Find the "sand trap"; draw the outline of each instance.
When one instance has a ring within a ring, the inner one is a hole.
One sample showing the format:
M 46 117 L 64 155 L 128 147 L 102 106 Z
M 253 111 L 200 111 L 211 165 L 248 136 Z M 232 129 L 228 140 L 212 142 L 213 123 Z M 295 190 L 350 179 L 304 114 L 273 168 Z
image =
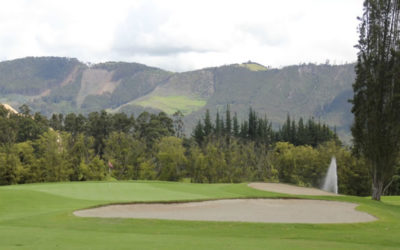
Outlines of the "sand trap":
M 248 186 L 256 189 L 273 192 L 289 194 L 300 195 L 305 195 L 326 196 L 336 196 L 337 194 L 332 193 L 324 191 L 319 189 L 313 188 L 300 187 L 292 185 L 279 183 L 249 183 Z
M 163 204 L 141 204 L 113 205 L 77 211 L 73 212 L 76 216 L 87 217 L 120 218 L 143 218 L 160 219 L 208 221 L 224 221 L 286 223 L 349 223 L 375 221 L 376 218 L 366 213 L 354 210 L 357 204 L 342 202 L 314 200 L 286 199 L 231 199 L 229 200 L 221 200 L 198 202 Z

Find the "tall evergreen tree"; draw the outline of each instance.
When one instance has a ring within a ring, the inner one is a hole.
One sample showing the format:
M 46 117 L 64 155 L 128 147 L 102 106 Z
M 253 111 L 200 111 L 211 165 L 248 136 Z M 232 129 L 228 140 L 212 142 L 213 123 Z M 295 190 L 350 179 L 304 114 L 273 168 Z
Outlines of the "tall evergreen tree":
M 400 32 L 400 24 L 399 20 L 400 8 L 400 0 L 364 0 L 364 11 L 359 28 L 358 58 L 356 68 L 356 79 L 353 85 L 354 94 L 352 111 L 355 116 L 355 121 L 352 127 L 352 133 L 356 151 L 366 157 L 369 163 L 372 177 L 372 199 L 380 200 L 381 196 L 393 179 L 397 159 L 400 147 Z
M 220 117 L 219 115 L 219 111 L 217 109 L 215 124 L 215 134 L 218 136 L 222 135 L 221 134 L 221 129 L 222 131 Z
M 200 120 L 199 120 L 197 125 L 196 126 L 193 131 L 193 136 L 198 144 L 201 145 L 204 139 L 204 128 Z
M 233 135 L 236 137 L 238 137 L 240 132 L 239 122 L 238 121 L 237 113 L 235 112 L 233 119 Z
M 248 128 L 248 134 L 249 138 L 254 140 L 256 138 L 257 128 L 257 116 L 254 110 L 250 107 L 249 111 Z
M 212 124 L 209 110 L 207 108 L 204 120 L 204 135 L 207 136 L 211 134 L 213 128 Z
M 225 134 L 229 137 L 231 135 L 232 131 L 232 124 L 230 110 L 229 103 L 227 106 L 226 113 L 225 130 Z

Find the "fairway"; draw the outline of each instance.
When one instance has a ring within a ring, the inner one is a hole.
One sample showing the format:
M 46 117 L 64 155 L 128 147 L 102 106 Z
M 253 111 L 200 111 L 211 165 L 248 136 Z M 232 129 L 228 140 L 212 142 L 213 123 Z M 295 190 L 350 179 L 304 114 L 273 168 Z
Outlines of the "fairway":
M 0 249 L 258 249 L 275 248 L 286 249 L 291 248 L 304 249 L 317 248 L 374 249 L 397 248 L 400 244 L 400 208 L 397 197 L 385 197 L 390 203 L 372 201 L 366 198 L 343 196 L 299 196 L 274 193 L 253 189 L 244 184 L 200 184 L 160 182 L 73 182 L 71 183 L 53 183 L 7 186 L 0 187 Z M 140 202 L 209 200 L 235 198 L 279 198 L 296 197 L 314 199 L 321 199 L 359 203 L 358 209 L 376 216 L 380 220 L 373 222 L 349 224 L 289 224 L 226 222 L 178 221 L 168 220 L 144 219 L 83 218 L 72 215 L 75 210 L 107 204 Z

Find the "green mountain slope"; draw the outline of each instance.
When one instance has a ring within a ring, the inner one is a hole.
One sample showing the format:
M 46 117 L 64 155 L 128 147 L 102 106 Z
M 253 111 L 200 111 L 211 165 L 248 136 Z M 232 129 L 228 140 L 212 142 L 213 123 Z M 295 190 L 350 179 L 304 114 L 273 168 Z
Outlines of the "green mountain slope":
M 103 109 L 113 112 L 139 113 L 145 110 L 152 112 L 164 111 L 171 114 L 180 109 L 185 115 L 186 130 L 190 131 L 194 124 L 203 116 L 206 109 L 210 109 L 212 114 L 218 110 L 223 114 L 228 103 L 232 111 L 238 113 L 239 118 L 244 119 L 250 106 L 262 114 L 266 114 L 276 127 L 282 124 L 288 114 L 296 118 L 312 116 L 336 127 L 342 136 L 349 136 L 349 127 L 352 121 L 351 107 L 347 100 L 352 97 L 352 83 L 355 77 L 353 64 L 341 65 L 322 65 L 306 64 L 286 67 L 279 69 L 271 69 L 252 62 L 224 66 L 180 73 L 174 73 L 136 63 L 112 62 L 90 65 L 84 64 L 75 59 L 50 57 L 29 58 L 0 62 L 0 102 L 7 103 L 17 108 L 24 103 L 30 105 L 33 111 L 39 111 L 44 114 L 76 112 L 86 113 Z

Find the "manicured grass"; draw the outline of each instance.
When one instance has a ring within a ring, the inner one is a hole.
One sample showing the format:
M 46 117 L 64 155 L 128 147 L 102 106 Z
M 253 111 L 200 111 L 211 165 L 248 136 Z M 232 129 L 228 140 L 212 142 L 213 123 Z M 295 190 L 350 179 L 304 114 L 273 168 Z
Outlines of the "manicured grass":
M 375 202 L 365 198 L 344 196 L 338 197 L 312 197 L 316 199 L 324 199 L 356 202 L 362 204 L 357 208 L 379 217 L 379 221 L 367 223 L 347 224 L 285 224 L 177 221 L 169 220 L 80 218 L 72 214 L 73 210 L 109 203 L 151 201 L 201 200 L 206 199 L 258 197 L 280 197 L 285 195 L 250 189 L 244 184 L 201 184 L 158 182 L 76 182 L 74 183 L 47 183 L 0 187 L 0 249 L 265 249 L 270 248 L 277 249 L 319 249 L 323 248 L 362 249 L 373 249 L 398 248 L 400 244 L 400 206 L 381 202 Z M 385 197 L 384 200 L 398 201 L 400 198 Z
M 179 110 L 185 115 L 189 114 L 197 110 L 206 105 L 206 100 L 198 99 L 191 98 L 186 96 L 165 96 L 167 97 L 159 96 L 152 96 L 146 99 L 134 102 L 134 104 L 140 105 L 144 107 L 149 107 L 158 109 L 162 110 L 168 114 L 172 114 Z

